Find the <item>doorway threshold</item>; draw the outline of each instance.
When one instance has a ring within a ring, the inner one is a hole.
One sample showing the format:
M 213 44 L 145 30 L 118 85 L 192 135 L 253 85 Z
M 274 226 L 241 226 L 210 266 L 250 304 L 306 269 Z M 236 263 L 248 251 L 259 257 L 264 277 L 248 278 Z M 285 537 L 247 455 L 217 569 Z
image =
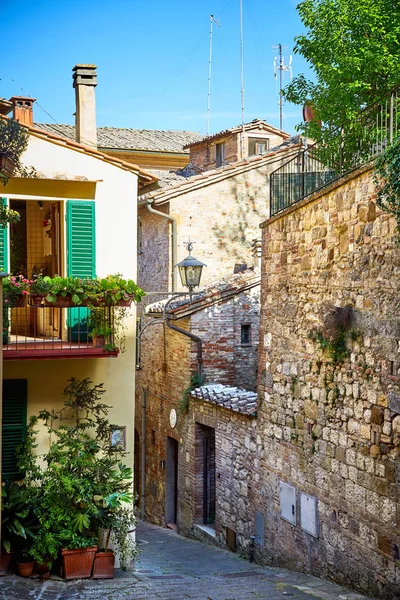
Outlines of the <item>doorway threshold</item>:
M 211 537 L 216 539 L 215 525 L 214 527 L 210 525 L 200 524 L 195 524 L 194 527 L 200 530 L 205 533 Z

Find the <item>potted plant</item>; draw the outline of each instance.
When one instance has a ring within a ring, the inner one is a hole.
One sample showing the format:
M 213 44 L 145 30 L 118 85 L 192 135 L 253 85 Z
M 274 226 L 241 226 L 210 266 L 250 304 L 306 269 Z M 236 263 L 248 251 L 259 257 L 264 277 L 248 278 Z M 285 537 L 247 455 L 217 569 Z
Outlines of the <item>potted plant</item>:
M 38 525 L 32 508 L 35 502 L 35 491 L 22 484 L 6 481 L 2 486 L 1 536 L 0 575 L 4 575 L 7 571 L 14 551 L 28 548 L 28 541 L 34 538 Z
M 103 308 L 91 308 L 89 318 L 88 336 L 93 339 L 93 345 L 96 347 L 102 347 L 112 342 L 113 329 L 111 325 L 110 317 L 105 312 Z
M 25 480 L 32 484 L 39 485 L 40 493 L 35 506 L 35 512 L 40 524 L 37 535 L 30 550 L 32 557 L 38 562 L 52 563 L 61 551 L 64 574 L 65 579 L 90 577 L 97 547 L 96 542 L 100 527 L 115 509 L 124 502 L 131 502 L 132 471 L 122 465 L 121 460 L 125 453 L 122 448 L 111 447 L 111 433 L 117 426 L 109 422 L 107 416 L 110 407 L 101 401 L 104 390 L 102 384 L 95 385 L 87 378 L 80 380 L 71 378 L 64 390 L 65 399 L 63 408 L 58 411 L 40 411 L 39 416 L 30 418 L 27 436 L 21 454 L 20 465 L 26 472 Z M 49 433 L 50 443 L 48 452 L 42 457 L 47 467 L 44 471 L 39 470 L 37 457 L 33 452 L 36 427 L 39 419 L 43 421 Z
M 34 561 L 30 555 L 28 550 L 24 550 L 19 558 L 17 562 L 17 570 L 19 575 L 23 577 L 29 577 L 32 575 L 34 567 Z
M 31 306 L 41 306 L 44 298 L 49 292 L 51 288 L 51 278 L 40 274 L 33 277 L 29 292 L 29 302 Z
M 107 305 L 129 307 L 133 301 L 139 302 L 144 295 L 146 293 L 138 287 L 132 279 L 125 279 L 119 274 L 109 275 L 103 278 L 98 278 L 98 285 L 94 292 L 88 291 L 88 301 L 92 306 Z
M 3 280 L 3 296 L 4 308 L 23 307 L 26 303 L 26 299 L 29 293 L 30 286 L 32 282 L 31 280 L 27 279 L 21 274 L 20 275 L 7 277 Z
M 87 296 L 86 289 L 87 287 L 92 288 L 93 286 L 88 283 L 92 280 L 84 280 L 80 278 L 72 277 L 68 277 L 64 278 L 57 275 L 50 280 L 50 289 L 46 295 L 45 300 L 45 305 L 56 305 L 59 307 L 70 307 L 86 305 Z

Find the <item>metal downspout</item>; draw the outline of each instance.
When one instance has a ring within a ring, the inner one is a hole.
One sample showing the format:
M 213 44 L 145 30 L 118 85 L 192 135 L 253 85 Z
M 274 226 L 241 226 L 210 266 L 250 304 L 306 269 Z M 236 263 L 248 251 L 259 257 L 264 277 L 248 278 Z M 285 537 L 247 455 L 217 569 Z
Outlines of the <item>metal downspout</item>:
M 173 330 L 178 332 L 190 338 L 197 343 L 197 352 L 198 374 L 201 381 L 202 376 L 202 341 L 200 337 L 192 333 L 173 324 L 167 316 L 166 320 L 167 326 Z
M 146 205 L 148 210 L 152 213 L 161 217 L 165 218 L 170 221 L 172 230 L 171 235 L 171 247 L 172 271 L 171 275 L 172 281 L 172 292 L 177 292 L 177 272 L 175 266 L 177 263 L 177 223 L 175 218 L 165 213 L 155 210 L 151 205 L 151 201 L 148 200 Z
M 146 458 L 146 407 L 147 391 L 144 389 L 142 389 L 142 444 L 141 477 L 141 517 L 143 521 L 145 518 L 145 480 Z

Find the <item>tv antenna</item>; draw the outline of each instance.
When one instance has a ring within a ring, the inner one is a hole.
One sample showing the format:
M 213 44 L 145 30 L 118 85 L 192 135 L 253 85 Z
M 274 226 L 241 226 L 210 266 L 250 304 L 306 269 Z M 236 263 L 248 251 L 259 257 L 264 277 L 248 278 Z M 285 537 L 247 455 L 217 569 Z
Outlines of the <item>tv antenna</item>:
M 282 130 L 283 124 L 282 125 L 283 115 L 283 75 L 285 71 L 289 71 L 290 78 L 292 78 L 292 55 L 289 56 L 289 61 L 287 65 L 284 64 L 283 49 L 288 49 L 281 44 L 272 47 L 278 49 L 278 55 L 274 59 L 274 77 L 277 78 L 277 74 L 279 70 L 279 99 L 280 123 L 280 130 Z
M 209 135 L 210 125 L 210 118 L 211 96 L 211 84 L 212 62 L 212 43 L 213 23 L 220 27 L 219 23 L 211 13 L 210 16 L 210 21 L 209 54 L 209 62 L 208 85 L 208 93 L 207 116 L 207 135 Z

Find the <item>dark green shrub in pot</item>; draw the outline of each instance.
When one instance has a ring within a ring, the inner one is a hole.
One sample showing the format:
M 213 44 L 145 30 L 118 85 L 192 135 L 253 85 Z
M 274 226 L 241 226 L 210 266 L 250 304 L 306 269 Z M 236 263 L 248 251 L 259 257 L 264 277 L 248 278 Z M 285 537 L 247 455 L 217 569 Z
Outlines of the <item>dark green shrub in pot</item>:
M 95 385 L 88 378 L 81 380 L 71 378 L 64 390 L 64 407 L 58 411 L 41 411 L 38 417 L 31 418 L 26 439 L 20 458 L 20 467 L 25 469 L 27 485 L 39 486 L 40 491 L 35 511 L 40 523 L 39 530 L 31 549 L 31 555 L 39 563 L 51 563 L 58 555 L 61 549 L 72 550 L 95 546 L 100 528 L 110 521 L 112 511 L 119 509 L 124 503 L 132 505 L 132 470 L 123 465 L 121 460 L 126 453 L 122 448 L 111 446 L 111 433 L 118 427 L 107 418 L 110 407 L 101 401 L 105 391 L 102 384 Z M 48 452 L 42 457 L 46 466 L 44 471 L 39 470 L 37 459 L 33 451 L 37 425 L 39 420 L 43 421 L 48 430 L 50 442 Z

